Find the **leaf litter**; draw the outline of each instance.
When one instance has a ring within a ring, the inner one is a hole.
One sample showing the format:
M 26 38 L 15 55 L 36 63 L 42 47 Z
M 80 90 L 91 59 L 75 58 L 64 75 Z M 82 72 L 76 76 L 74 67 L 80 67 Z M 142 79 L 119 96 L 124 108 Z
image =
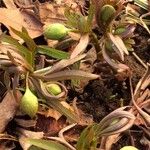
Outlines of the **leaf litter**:
M 122 141 L 125 131 L 130 132 L 130 142 L 135 146 L 141 147 L 141 145 L 148 147 L 149 143 L 148 137 L 150 136 L 149 129 L 150 122 L 149 109 L 149 99 L 150 93 L 149 88 L 150 82 L 149 65 L 134 52 L 132 52 L 132 61 L 126 63 L 126 57 L 130 58 L 130 50 L 133 50 L 133 46 L 136 42 L 136 28 L 140 28 L 135 24 L 139 24 L 148 31 L 149 20 L 144 18 L 149 14 L 141 14 L 140 20 L 136 16 L 140 11 L 133 14 L 127 10 L 123 16 L 121 12 L 127 4 L 128 9 L 133 10 L 134 7 L 123 0 L 117 3 L 111 0 L 99 2 L 94 1 L 90 2 L 84 0 L 80 2 L 74 1 L 50 1 L 46 2 L 27 0 L 28 1 L 12 0 L 3 0 L 4 7 L 0 6 L 0 21 L 2 28 L 2 32 L 0 36 L 1 43 L 0 48 L 0 68 L 3 72 L 4 77 L 0 81 L 5 85 L 8 90 L 5 96 L 1 94 L 2 98 L 0 105 L 1 120 L 0 118 L 1 129 L 0 127 L 2 143 L 0 147 L 7 149 L 6 143 L 2 141 L 6 139 L 12 150 L 18 140 L 23 150 L 38 148 L 49 149 L 79 150 L 91 148 L 98 149 L 113 150 L 115 146 L 120 149 L 119 141 Z M 28 84 L 33 93 L 38 96 L 38 111 L 36 117 L 32 119 L 22 113 L 19 107 L 19 103 L 22 95 L 26 89 L 26 84 Z M 53 41 L 45 38 L 42 34 L 44 29 L 43 26 L 52 23 L 62 23 L 72 30 L 64 39 Z M 117 11 L 113 18 L 104 23 L 103 20 L 98 20 L 100 8 L 107 4 L 113 6 Z M 54 95 L 47 90 L 46 85 L 52 83 L 57 84 L 62 90 L 60 94 Z M 131 66 L 135 63 L 144 65 L 141 74 L 137 75 L 138 79 L 133 75 L 137 73 Z M 139 138 L 140 144 L 134 144 L 131 136 L 137 140 L 134 133 L 139 131 L 143 133 L 143 137 Z M 100 112 L 102 117 L 95 121 L 96 116 L 99 112 L 96 112 L 97 107 L 101 107 L 105 110 L 103 115 L 101 109 Z M 117 29 L 125 27 L 125 32 L 118 35 L 114 34 Z M 92 87 L 94 89 L 87 89 L 92 82 L 88 80 L 95 80 L 98 86 Z M 12 122 L 16 124 L 14 131 L 9 130 Z M 148 69 L 142 77 L 144 68 Z M 43 45 L 38 45 L 39 40 L 42 41 Z M 120 23 L 116 18 L 121 17 Z M 37 63 L 40 56 L 41 62 Z M 14 91 L 8 92 L 11 88 Z M 138 3 L 138 7 L 143 8 Z M 28 79 L 25 74 L 29 74 Z M 90 113 L 91 108 L 93 116 Z M 126 145 L 122 143 L 121 146 Z

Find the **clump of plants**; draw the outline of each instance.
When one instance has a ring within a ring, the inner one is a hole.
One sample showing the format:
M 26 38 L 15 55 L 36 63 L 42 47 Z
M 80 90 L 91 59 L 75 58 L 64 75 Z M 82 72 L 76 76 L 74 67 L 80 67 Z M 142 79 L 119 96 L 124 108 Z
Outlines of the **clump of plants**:
M 91 0 L 89 6 L 87 15 L 75 12 L 72 8 L 66 7 L 64 14 L 65 19 L 64 23 L 52 23 L 43 26 L 43 35 L 46 40 L 55 40 L 56 44 L 52 47 L 45 45 L 37 45 L 33 39 L 29 35 L 26 29 L 23 26 L 22 31 L 18 31 L 13 28 L 10 30 L 24 42 L 22 44 L 14 38 L 4 33 L 0 36 L 1 43 L 0 54 L 0 67 L 4 72 L 4 82 L 8 92 L 12 91 L 15 98 L 17 99 L 17 92 L 20 91 L 23 97 L 18 101 L 19 105 L 18 109 L 21 115 L 26 115 L 32 119 L 36 120 L 41 107 L 48 108 L 52 108 L 66 117 L 68 122 L 72 124 L 62 129 L 57 136 L 48 138 L 50 140 L 26 138 L 26 142 L 32 145 L 29 149 L 33 149 L 38 147 L 42 149 L 71 150 L 91 150 L 104 149 L 103 140 L 112 135 L 117 135 L 129 129 L 135 124 L 137 112 L 145 119 L 146 124 L 149 125 L 149 115 L 137 106 L 134 99 L 138 97 L 141 89 L 139 89 L 137 85 L 134 95 L 131 87 L 131 91 L 132 101 L 135 108 L 130 106 L 122 107 L 112 112 L 105 117 L 98 123 L 94 123 L 86 127 L 81 133 L 78 139 L 74 145 L 72 145 L 64 138 L 63 133 L 69 130 L 77 125 L 81 125 L 80 115 L 75 104 L 74 105 L 74 109 L 67 103 L 68 97 L 67 98 L 68 92 L 66 80 L 70 87 L 76 90 L 80 85 L 82 80 L 88 80 L 100 79 L 100 76 L 96 74 L 80 70 L 81 63 L 88 59 L 87 53 L 87 48 L 90 44 L 96 52 L 96 61 L 99 62 L 104 61 L 108 63 L 116 77 L 120 81 L 131 80 L 132 73 L 129 67 L 124 63 L 125 55 L 130 55 L 130 53 L 134 51 L 132 47 L 135 43 L 133 38 L 136 25 L 136 21 L 130 20 L 132 14 L 127 14 L 124 7 L 126 2 L 125 0 L 111 0 L 101 1 Z M 137 150 L 137 148 L 130 146 L 125 146 L 119 150 Z M 72 52 L 63 51 L 72 46 L 73 48 Z M 148 78 L 146 74 L 141 83 L 146 83 L 143 80 Z M 46 59 L 43 61 L 40 55 L 44 55 Z M 141 88 L 145 89 L 148 87 L 141 84 Z M 148 104 L 143 102 L 141 105 L 143 107 Z M 68 107 L 62 104 L 63 101 Z M 97 31 L 100 35 L 96 34 Z

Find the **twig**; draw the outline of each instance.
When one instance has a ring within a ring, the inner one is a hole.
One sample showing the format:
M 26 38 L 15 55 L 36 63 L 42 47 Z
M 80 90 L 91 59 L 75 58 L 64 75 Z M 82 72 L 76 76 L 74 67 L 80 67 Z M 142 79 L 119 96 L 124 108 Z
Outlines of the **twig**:
M 138 57 L 140 56 L 136 56 L 138 55 L 134 52 L 132 52 L 133 56 L 137 59 L 135 60 L 138 60 L 141 65 L 146 69 L 147 69 L 147 65 Z
M 54 140 L 58 141 L 63 144 L 70 148 L 72 150 L 77 150 L 75 148 L 66 141 L 63 135 L 63 133 L 74 127 L 76 124 L 76 123 L 69 125 L 64 128 L 61 130 L 60 131 L 58 134 L 59 137 L 48 137 L 48 139 Z

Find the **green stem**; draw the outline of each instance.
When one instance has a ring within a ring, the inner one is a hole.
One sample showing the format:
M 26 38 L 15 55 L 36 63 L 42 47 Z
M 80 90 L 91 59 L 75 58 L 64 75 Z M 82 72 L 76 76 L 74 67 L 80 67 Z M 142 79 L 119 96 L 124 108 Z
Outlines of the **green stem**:
M 26 81 L 25 79 L 26 85 L 26 89 L 30 88 L 29 87 L 28 81 L 29 73 L 28 71 L 26 75 Z
M 92 40 L 93 43 L 97 53 L 101 52 L 101 48 L 100 47 L 99 42 L 95 33 L 92 32 L 91 34 Z

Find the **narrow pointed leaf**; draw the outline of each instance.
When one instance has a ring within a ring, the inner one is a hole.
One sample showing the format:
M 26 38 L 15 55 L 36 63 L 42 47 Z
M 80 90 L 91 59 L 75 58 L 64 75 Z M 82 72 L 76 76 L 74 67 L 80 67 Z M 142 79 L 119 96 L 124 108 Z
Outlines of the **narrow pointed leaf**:
M 36 139 L 32 139 L 28 138 L 27 141 L 27 143 L 31 144 L 38 147 L 43 149 L 46 150 L 69 150 L 69 149 L 61 144 L 60 144 L 57 142 L 52 141 L 48 140 Z
M 93 4 L 91 4 L 89 9 L 89 13 L 87 19 L 87 26 L 89 32 L 91 30 L 92 22 L 94 16 L 95 10 L 95 8 Z
M 64 70 L 66 71 L 62 71 L 55 73 L 49 74 L 51 75 L 44 76 L 37 74 L 32 74 L 33 76 L 38 78 L 41 79 L 45 80 L 46 81 L 56 81 L 65 80 L 80 79 L 88 79 L 90 80 L 99 78 L 100 76 L 95 74 L 89 73 L 83 71 L 77 70 Z
M 73 58 L 84 52 L 89 42 L 89 34 L 86 34 L 82 35 L 78 44 L 75 48 L 71 54 L 70 58 Z
M 29 35 L 27 31 L 23 26 L 22 31 L 23 32 L 18 31 L 15 29 L 11 27 L 10 27 L 12 31 L 13 32 L 18 36 L 24 40 L 27 46 L 30 51 L 34 52 L 36 48 L 36 45 L 34 41 Z
M 47 100 L 47 104 L 52 107 L 59 112 L 64 115 L 68 118 L 70 122 L 76 123 L 80 120 L 79 119 L 75 113 L 62 105 L 60 102 L 60 100 Z
M 108 36 L 112 43 L 113 43 L 114 49 L 116 52 L 120 57 L 123 62 L 124 60 L 124 53 L 128 55 L 129 53 L 126 47 L 121 38 L 117 35 L 115 35 L 115 36 L 110 33 L 108 33 Z
M 10 36 L 6 35 L 2 35 L 1 37 L 1 41 L 8 43 L 12 45 L 17 48 L 18 51 L 25 57 L 29 64 L 32 64 L 33 60 L 32 59 L 32 55 L 30 51 L 25 47 L 22 45 L 15 39 Z
M 84 55 L 81 55 L 72 59 L 70 59 L 62 60 L 57 63 L 53 66 L 46 72 L 43 74 L 46 75 L 52 73 L 57 71 L 57 72 L 67 67 L 68 66 L 69 66 L 75 63 L 76 62 L 77 62 L 85 57 L 87 55 L 82 54 Z
M 93 149 L 91 150 L 96 150 L 97 142 L 97 137 L 95 135 L 95 126 L 93 125 L 94 126 L 89 126 L 83 130 L 83 132 L 81 134 L 79 139 L 77 143 L 76 149 L 79 150 L 88 150 Z
M 69 53 L 59 50 L 46 46 L 38 46 L 37 48 L 37 52 L 41 54 L 44 54 L 51 57 L 58 59 L 65 59 L 69 58 Z

